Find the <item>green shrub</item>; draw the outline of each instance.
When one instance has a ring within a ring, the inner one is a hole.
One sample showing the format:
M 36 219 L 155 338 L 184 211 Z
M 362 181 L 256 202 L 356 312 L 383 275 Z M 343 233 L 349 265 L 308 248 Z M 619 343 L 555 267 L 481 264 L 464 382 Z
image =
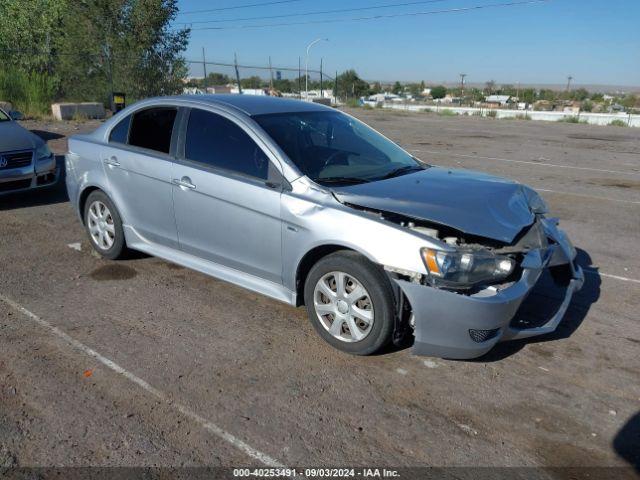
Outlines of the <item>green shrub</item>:
M 0 72 L 0 100 L 11 102 L 15 110 L 20 110 L 26 117 L 40 117 L 49 113 L 51 103 L 53 100 L 56 88 L 55 81 L 50 78 L 47 74 L 33 73 L 29 74 L 23 71 L 16 69 L 2 69 Z
M 622 120 L 617 119 L 612 121 L 607 125 L 612 126 L 623 127 L 627 127 L 628 125 L 627 123 Z
M 449 109 L 444 109 L 440 111 L 437 113 L 441 116 L 456 116 L 456 113 L 453 111 Z
M 580 123 L 579 117 L 577 116 L 567 116 L 569 117 L 565 117 L 558 119 L 558 122 L 568 123 L 572 123 L 576 124 Z
M 346 105 L 351 108 L 357 108 L 361 107 L 360 101 L 358 99 L 352 98 L 347 100 Z

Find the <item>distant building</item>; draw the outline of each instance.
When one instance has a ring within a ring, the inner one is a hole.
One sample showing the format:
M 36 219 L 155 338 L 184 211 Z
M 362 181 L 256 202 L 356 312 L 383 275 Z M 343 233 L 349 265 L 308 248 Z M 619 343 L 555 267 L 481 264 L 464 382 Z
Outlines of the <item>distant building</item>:
M 507 106 L 511 103 L 513 103 L 512 97 L 508 95 L 490 95 L 485 97 L 485 102 L 487 106 L 495 108 Z
M 212 94 L 225 94 L 232 93 L 233 86 L 229 85 L 215 85 L 213 86 L 208 86 L 206 89 L 207 93 Z

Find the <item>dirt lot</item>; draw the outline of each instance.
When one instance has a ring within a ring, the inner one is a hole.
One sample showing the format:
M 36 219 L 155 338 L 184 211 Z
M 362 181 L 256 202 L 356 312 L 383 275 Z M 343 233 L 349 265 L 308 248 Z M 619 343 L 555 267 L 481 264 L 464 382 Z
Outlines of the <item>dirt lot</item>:
M 587 279 L 559 331 L 551 336 L 503 344 L 479 361 L 451 361 L 413 356 L 408 348 L 366 358 L 351 357 L 331 349 L 314 332 L 303 311 L 154 258 L 145 257 L 114 263 L 93 256 L 85 234 L 66 199 L 64 187 L 48 192 L 0 197 L 0 466 L 141 466 L 260 465 L 260 459 L 295 466 L 629 466 L 640 458 L 640 130 L 623 128 L 357 110 L 352 112 L 428 163 L 480 170 L 517 179 L 540 190 L 577 246 Z M 65 150 L 65 136 L 97 125 L 24 122 L 46 139 L 59 154 Z M 632 479 L 632 468 L 616 473 Z

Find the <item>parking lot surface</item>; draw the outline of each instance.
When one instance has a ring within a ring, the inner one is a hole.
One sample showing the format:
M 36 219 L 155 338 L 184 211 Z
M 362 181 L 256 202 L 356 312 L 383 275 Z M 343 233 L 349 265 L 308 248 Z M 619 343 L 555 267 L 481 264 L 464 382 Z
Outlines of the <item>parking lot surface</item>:
M 96 465 L 105 466 L 229 466 L 275 464 L 300 466 L 629 466 L 640 459 L 640 129 L 457 117 L 358 109 L 351 111 L 425 162 L 455 168 L 474 169 L 512 178 L 539 190 L 579 250 L 579 262 L 587 272 L 585 287 L 575 298 L 559 331 L 549 336 L 502 344 L 477 361 L 454 361 L 412 356 L 410 349 L 392 349 L 373 357 L 353 357 L 332 349 L 316 335 L 302 308 L 298 309 L 143 254 L 127 261 L 109 262 L 92 254 L 86 235 L 66 198 L 63 184 L 55 190 L 0 197 L 0 466 Z M 45 138 L 59 154 L 64 152 L 66 135 L 95 128 L 96 123 L 24 123 Z

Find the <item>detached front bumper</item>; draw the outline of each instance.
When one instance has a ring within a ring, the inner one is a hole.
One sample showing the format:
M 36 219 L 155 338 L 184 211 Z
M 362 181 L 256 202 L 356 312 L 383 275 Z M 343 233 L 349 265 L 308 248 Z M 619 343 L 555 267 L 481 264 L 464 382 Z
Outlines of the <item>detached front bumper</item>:
M 500 341 L 529 337 L 554 332 L 564 316 L 574 293 L 582 287 L 584 280 L 582 269 L 575 264 L 576 251 L 567 237 L 552 220 L 544 220 L 546 232 L 552 244 L 546 249 L 528 251 L 522 262 L 523 272 L 521 278 L 515 283 L 503 289 L 491 287 L 472 295 L 467 295 L 401 280 L 395 280 L 411 304 L 415 322 L 414 354 L 457 359 L 467 359 L 483 356 Z M 562 266 L 569 266 L 570 277 L 560 305 L 552 316 L 543 323 L 530 328 L 521 328 L 522 323 L 518 322 L 519 309 L 547 268 Z

